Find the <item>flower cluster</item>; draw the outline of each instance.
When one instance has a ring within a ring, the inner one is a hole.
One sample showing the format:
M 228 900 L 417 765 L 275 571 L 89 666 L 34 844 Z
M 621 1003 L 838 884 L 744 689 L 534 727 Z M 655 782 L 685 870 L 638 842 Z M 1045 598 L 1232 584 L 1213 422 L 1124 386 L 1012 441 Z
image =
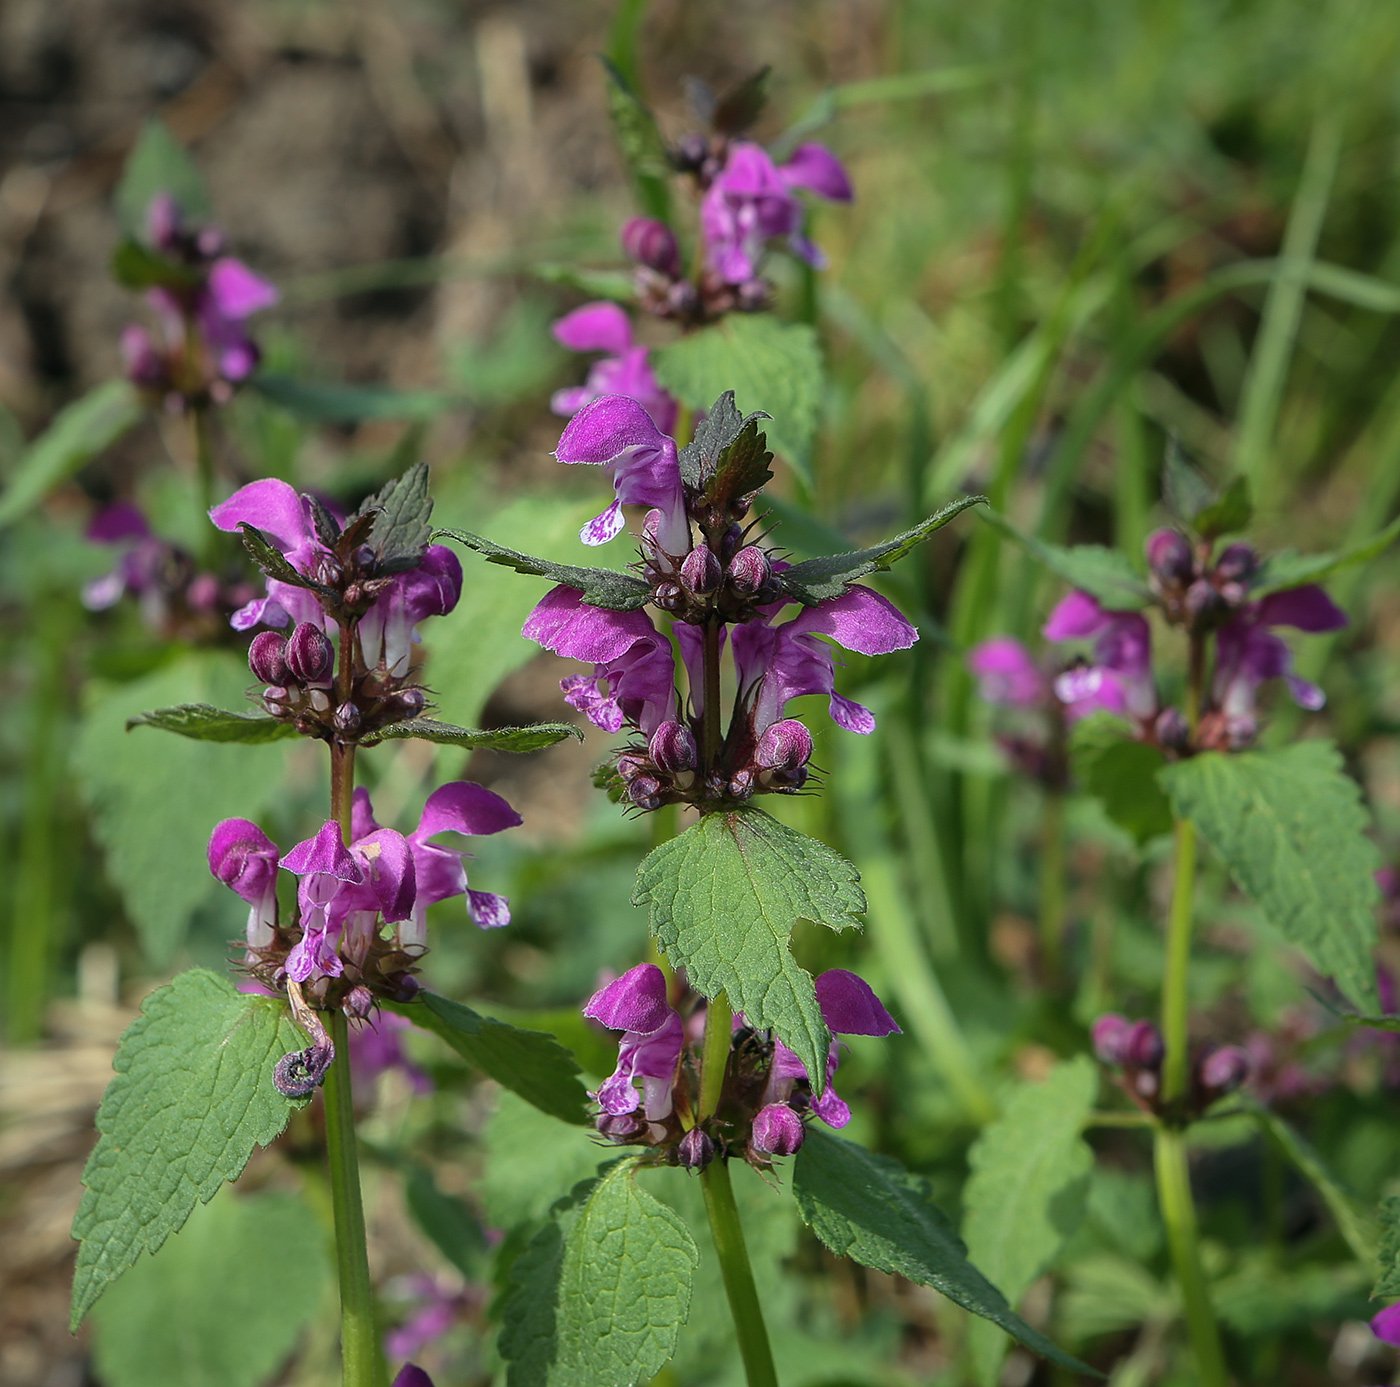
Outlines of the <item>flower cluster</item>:
M 1118 1071 L 1120 1087 L 1144 1110 L 1156 1113 L 1162 1111 L 1162 1089 L 1161 1072 L 1166 1050 L 1159 1028 L 1146 1019 L 1133 1022 L 1113 1012 L 1099 1017 L 1092 1027 L 1093 1046 L 1100 1061 Z M 1241 1087 L 1251 1076 L 1250 1056 L 1242 1047 L 1227 1045 L 1205 1049 L 1194 1056 L 1189 1090 L 1182 1106 L 1190 1113 L 1197 1116 L 1216 1101 Z
M 261 701 L 268 714 L 291 722 L 301 734 L 350 743 L 423 712 L 427 699 L 414 681 L 411 658 L 419 621 L 451 612 L 460 598 L 463 572 L 455 555 L 443 546 L 427 545 L 415 556 L 386 556 L 369 542 L 376 512 L 369 510 L 344 526 L 325 506 L 274 478 L 247 484 L 210 513 L 215 525 L 226 532 L 249 526 L 285 560 L 283 579 L 268 577 L 265 597 L 252 599 L 232 615 L 232 626 L 243 631 L 259 624 L 292 629 L 285 638 L 274 631 L 260 632 L 249 645 L 249 667 L 264 687 Z
M 430 905 L 458 896 L 465 896 L 467 916 L 482 929 L 508 925 L 510 911 L 505 897 L 469 889 L 462 850 L 435 841 L 446 833 L 469 836 L 492 834 L 520 824 L 520 817 L 499 795 L 471 782 L 452 782 L 429 795 L 417 826 L 407 836 L 377 825 L 366 789 L 355 790 L 350 842 L 344 843 L 338 823 L 329 820 L 314 836 L 295 845 L 285 856 L 258 826 L 245 819 L 227 819 L 215 827 L 208 846 L 210 872 L 248 904 L 246 968 L 259 982 L 276 991 L 292 981 L 324 1008 L 338 1006 L 357 1019 L 367 1017 L 376 997 L 409 1001 L 417 992 L 414 969 L 427 947 L 426 912 Z M 278 869 L 293 873 L 298 879 L 296 916 L 292 923 L 281 920 L 277 895 Z
M 832 1035 L 822 1093 L 815 1096 L 808 1071 L 794 1053 L 778 1039 L 748 1027 L 741 1012 L 735 1016 L 724 1089 L 713 1121 L 699 1127 L 694 1121 L 698 1092 L 698 1064 L 692 1041 L 703 1031 L 704 999 L 689 997 L 681 1002 L 687 1014 L 670 1004 L 665 974 L 650 963 L 638 965 L 595 993 L 583 1013 L 609 1029 L 622 1031 L 617 1068 L 594 1095 L 599 1106 L 596 1129 L 614 1143 L 647 1145 L 665 1151 L 670 1162 L 699 1169 L 715 1157 L 741 1154 L 752 1164 L 764 1170 L 775 1156 L 793 1155 L 804 1142 L 804 1118 L 809 1114 L 838 1129 L 849 1123 L 851 1113 L 832 1085 L 840 1061 L 839 1035 L 887 1036 L 900 1030 L 869 986 L 855 974 L 837 968 L 815 978 L 816 998 Z
M 752 421 L 737 421 L 746 440 L 740 461 L 707 460 L 704 440 L 690 445 L 684 469 L 675 444 L 634 399 L 613 395 L 591 402 L 566 427 L 555 456 L 563 463 L 601 466 L 612 476 L 616 500 L 582 530 L 585 543 L 602 544 L 623 531 L 623 503 L 650 506 L 643 525 L 640 566 L 650 605 L 670 618 L 689 686 L 682 699 L 670 640 L 645 610 L 620 610 L 589 604 L 580 590 L 558 585 L 537 605 L 523 632 L 549 650 L 593 665 L 593 672 L 563 680 L 565 699 L 598 726 L 613 733 L 627 728 L 637 736 L 615 761 L 612 787 L 641 810 L 682 802 L 716 807 L 741 803 L 759 792 L 795 793 L 807 782 L 813 739 L 803 723 L 785 716 L 789 701 L 805 694 L 825 694 L 833 721 L 850 732 L 869 733 L 876 725 L 869 710 L 835 692 L 835 644 L 871 656 L 909 648 L 918 632 L 884 597 L 857 583 L 782 620 L 790 602 L 777 578 L 786 566 L 743 525 L 758 490 L 771 474 Z M 721 729 L 719 662 L 727 645 L 736 678 L 736 694 L 727 729 Z
M 187 226 L 174 199 L 164 192 L 153 199 L 147 212 L 146 247 L 130 247 L 140 261 L 126 281 L 149 285 L 145 296 L 158 326 L 154 334 L 134 324 L 122 332 L 120 344 L 128 378 L 173 412 L 208 403 L 227 403 L 237 386 L 253 373 L 261 356 L 245 325 L 249 316 L 278 302 L 278 290 L 226 252 L 223 233 L 214 226 Z M 123 272 L 122 252 L 118 253 L 118 274 Z

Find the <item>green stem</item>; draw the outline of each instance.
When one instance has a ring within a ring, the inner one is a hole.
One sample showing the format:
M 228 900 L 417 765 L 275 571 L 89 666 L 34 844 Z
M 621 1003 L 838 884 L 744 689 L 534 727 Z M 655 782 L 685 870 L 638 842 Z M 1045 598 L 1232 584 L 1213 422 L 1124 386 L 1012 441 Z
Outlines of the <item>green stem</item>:
M 777 1387 L 778 1381 L 733 1191 L 726 1158 L 717 1158 L 702 1172 L 701 1179 L 710 1227 L 745 1369 L 748 1387 Z
M 1162 1000 L 1162 1029 L 1165 1046 L 1162 1099 L 1167 1106 L 1180 1099 L 1186 1092 L 1188 1064 L 1188 1021 L 1189 999 L 1188 978 L 1191 949 L 1193 892 L 1196 872 L 1197 843 L 1195 826 L 1189 820 L 1177 820 L 1176 825 L 1176 855 L 1173 887 L 1168 924 L 1167 950 Z
M 702 1053 L 701 1083 L 697 1124 L 706 1122 L 717 1111 L 722 1094 L 732 1038 L 732 1008 L 725 993 L 721 991 L 708 1002 Z
M 1159 1200 L 1174 1270 L 1181 1290 L 1189 1336 L 1196 1361 L 1197 1381 L 1201 1387 L 1227 1387 L 1229 1378 L 1201 1263 L 1198 1233 L 1183 1131 L 1161 1124 L 1155 1134 L 1155 1162 Z
M 1046 979 L 1054 987 L 1063 974 L 1063 940 L 1066 915 L 1066 881 L 1064 803 L 1063 795 L 1055 790 L 1048 790 L 1044 799 L 1042 818 L 1042 837 L 1039 882 L 1039 920 L 1042 962 Z
M 366 1232 L 360 1184 L 349 1058 L 348 1025 L 344 1013 L 338 1008 L 328 1013 L 330 1033 L 335 1047 L 335 1056 L 324 1085 L 327 1155 L 331 1186 L 341 1307 L 343 1387 L 381 1387 L 387 1378 L 379 1346 L 367 1255 Z

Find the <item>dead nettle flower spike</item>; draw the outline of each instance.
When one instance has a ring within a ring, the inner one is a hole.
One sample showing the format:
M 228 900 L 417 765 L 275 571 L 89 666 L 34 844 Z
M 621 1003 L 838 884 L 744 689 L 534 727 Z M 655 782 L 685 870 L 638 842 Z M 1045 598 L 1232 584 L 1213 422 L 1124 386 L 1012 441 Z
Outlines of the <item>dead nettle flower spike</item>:
M 616 785 L 632 806 L 649 811 L 665 803 L 734 804 L 763 792 L 797 792 L 807 783 L 813 739 L 804 725 L 785 714 L 790 701 L 806 694 L 825 695 L 831 718 L 845 730 L 868 735 L 876 721 L 867 709 L 835 691 L 836 646 L 870 656 L 911 647 L 918 633 L 887 599 L 855 583 L 782 619 L 789 602 L 779 577 L 789 566 L 760 542 L 752 542 L 742 526 L 755 495 L 769 475 L 761 435 L 753 434 L 753 472 L 742 480 L 684 477 L 676 446 L 635 399 L 612 394 L 586 405 L 565 428 L 556 455 L 562 463 L 603 467 L 612 479 L 615 499 L 580 535 L 587 544 L 602 544 L 622 533 L 624 503 L 650 507 L 643 526 L 641 570 L 650 587 L 650 604 L 671 621 L 688 687 L 680 695 L 671 641 L 645 610 L 620 611 L 590 605 L 579 590 L 559 585 L 536 606 L 523 633 L 553 652 L 593 665 L 592 673 L 569 676 L 562 685 L 566 700 L 607 732 L 630 730 L 637 738 L 616 758 Z M 716 662 L 728 647 L 738 689 L 724 729 L 720 709 L 707 709 L 707 660 Z
M 714 1119 L 700 1126 L 693 1123 L 697 1094 L 698 1058 L 690 1039 L 699 1035 L 704 1000 L 692 994 L 680 1001 L 690 1020 L 668 1002 L 666 977 L 656 964 L 640 964 L 596 992 L 584 1009 L 585 1016 L 610 1029 L 622 1031 L 617 1068 L 593 1095 L 600 1108 L 595 1124 L 600 1135 L 617 1144 L 638 1144 L 658 1148 L 670 1162 L 698 1171 L 718 1155 L 741 1154 L 760 1169 L 767 1169 L 773 1157 L 794 1154 L 803 1142 L 803 1118 L 810 1114 L 835 1129 L 850 1121 L 850 1110 L 831 1085 L 840 1061 L 840 1043 L 833 1037 L 828 1054 L 824 1092 L 814 1099 L 808 1071 L 793 1052 L 767 1032 L 755 1032 L 736 1014 L 724 1093 Z M 819 975 L 814 982 L 822 1015 L 833 1035 L 886 1036 L 900 1030 L 869 985 L 848 970 L 833 969 Z

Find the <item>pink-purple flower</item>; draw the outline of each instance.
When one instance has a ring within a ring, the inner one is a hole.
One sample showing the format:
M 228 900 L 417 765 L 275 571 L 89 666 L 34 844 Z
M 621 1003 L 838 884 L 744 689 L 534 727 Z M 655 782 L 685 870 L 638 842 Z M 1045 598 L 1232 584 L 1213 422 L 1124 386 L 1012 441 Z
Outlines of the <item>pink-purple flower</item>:
M 604 1113 L 615 1118 L 632 1114 L 640 1106 L 648 1123 L 661 1122 L 672 1113 L 675 1074 L 685 1042 L 682 1018 L 668 1003 L 665 976 L 657 965 L 644 962 L 599 990 L 584 1008 L 584 1015 L 613 1030 L 623 1030 L 616 1069 L 594 1095 Z M 634 1083 L 643 1083 L 640 1097 Z
M 631 322 L 624 310 L 613 302 L 603 301 L 583 305 L 554 323 L 552 333 L 561 344 L 573 351 L 606 353 L 591 366 L 584 385 L 558 390 L 551 399 L 551 409 L 558 415 L 571 416 L 604 394 L 626 396 L 640 404 L 663 434 L 669 434 L 675 425 L 679 404 L 658 383 L 648 359 L 648 347 L 635 341 Z
M 1046 639 L 1055 642 L 1094 640 L 1092 662 L 1068 669 L 1054 681 L 1055 694 L 1065 705 L 1070 719 L 1078 719 L 1100 710 L 1139 720 L 1155 718 L 1158 704 L 1152 661 L 1150 628 L 1141 613 L 1108 610 L 1089 594 L 1075 589 L 1059 602 L 1042 629 Z

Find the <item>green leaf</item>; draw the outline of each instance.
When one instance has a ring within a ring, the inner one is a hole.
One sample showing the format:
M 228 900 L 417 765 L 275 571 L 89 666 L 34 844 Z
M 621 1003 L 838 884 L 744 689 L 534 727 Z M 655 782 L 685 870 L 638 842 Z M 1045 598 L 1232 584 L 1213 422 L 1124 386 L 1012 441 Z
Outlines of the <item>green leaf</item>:
M 0 527 L 11 524 L 39 503 L 48 493 L 135 426 L 145 411 L 134 389 L 125 381 L 108 381 L 62 409 L 47 429 L 26 448 L 0 495 Z
M 756 71 L 740 80 L 720 95 L 714 106 L 710 122 L 716 132 L 730 136 L 741 135 L 755 123 L 767 102 L 771 66 L 765 65 Z
M 1066 547 L 1046 542 L 1020 530 L 998 512 L 989 509 L 977 513 L 982 519 L 1021 544 L 1046 567 L 1075 587 L 1092 595 L 1106 607 L 1115 610 L 1138 610 L 1149 603 L 1152 594 L 1145 581 L 1137 573 L 1128 557 L 1119 551 L 1093 545 Z
M 126 239 L 119 243 L 112 255 L 111 267 L 114 278 L 124 287 L 139 290 L 155 286 L 182 288 L 193 286 L 199 281 L 192 269 L 166 258 L 135 239 Z
M 225 745 L 183 737 L 155 738 L 126 736 L 127 723 L 153 707 L 168 708 L 192 694 L 215 707 L 240 699 L 248 678 L 247 665 L 226 652 L 199 652 L 165 666 L 145 678 L 121 685 L 90 684 L 87 706 L 74 751 L 74 770 L 93 817 L 93 831 L 103 850 L 106 874 L 121 892 L 125 908 L 152 963 L 164 967 L 180 943 L 192 913 L 208 899 L 227 897 L 227 890 L 209 874 L 205 853 L 210 832 L 221 819 L 234 816 L 254 818 L 280 794 L 288 759 L 297 754 L 292 745 Z
M 734 391 L 728 389 L 716 399 L 696 426 L 692 440 L 679 453 L 679 465 L 683 483 L 698 491 L 719 471 L 723 459 L 752 424 L 756 427 L 758 420 L 771 417 L 761 412 L 745 416 L 736 409 Z M 772 477 L 764 462 L 762 477 L 757 476 L 749 490 L 755 490 Z
M 831 1251 L 865 1265 L 935 1289 L 970 1312 L 995 1323 L 1026 1346 L 1057 1363 L 1081 1372 L 1093 1372 L 1026 1324 L 1012 1311 L 1006 1299 L 968 1259 L 965 1247 L 941 1211 L 930 1201 L 926 1184 L 896 1163 L 809 1125 L 793 1171 L 793 1190 L 802 1218 Z
M 128 731 L 141 726 L 157 727 L 194 740 L 221 743 L 265 744 L 274 741 L 295 738 L 298 734 L 290 724 L 265 715 L 219 709 L 205 703 L 193 703 L 158 709 L 127 719 L 126 726 Z
M 169 1240 L 159 1257 L 142 1259 L 94 1308 L 95 1358 L 102 1382 L 109 1387 L 254 1387 L 273 1379 L 322 1303 L 331 1277 L 322 1222 L 303 1200 L 290 1194 L 268 1192 L 242 1197 L 226 1190 L 204 1207 L 196 1207 L 183 1229 Z
M 649 584 L 634 574 L 599 568 L 589 568 L 560 564 L 513 551 L 472 533 L 453 529 L 442 529 L 435 533 L 454 540 L 483 555 L 489 562 L 502 565 L 528 575 L 545 577 L 554 582 L 580 591 L 586 604 L 613 610 L 637 610 L 645 604 L 650 593 Z
M 364 502 L 353 519 L 373 513 L 374 519 L 369 541 L 376 553 L 378 571 L 395 572 L 417 567 L 432 537 L 430 519 L 434 503 L 428 491 L 429 471 L 426 463 L 418 461 L 401 476 L 391 481 L 378 493 Z
M 546 283 L 561 285 L 579 290 L 594 299 L 606 299 L 621 303 L 632 303 L 636 296 L 633 276 L 625 271 L 597 269 L 558 262 L 538 262 L 527 271 L 534 278 Z
M 1159 748 L 1134 740 L 1129 724 L 1109 713 L 1100 712 L 1076 722 L 1070 732 L 1070 761 L 1074 776 L 1086 791 L 1099 799 L 1107 816 L 1132 836 L 1141 845 L 1153 837 L 1170 831 L 1173 822 L 1170 804 L 1156 777 L 1167 761 Z
M 415 739 L 473 749 L 481 747 L 499 751 L 522 753 L 531 752 L 556 744 L 571 736 L 581 741 L 583 737 L 581 730 L 572 724 L 547 723 L 523 727 L 484 729 L 462 728 L 425 719 L 413 719 L 387 726 L 365 740 L 365 745 L 373 745 L 386 740 Z
M 1357 785 L 1344 773 L 1340 756 L 1330 742 L 1304 741 L 1275 751 L 1234 754 L 1208 752 L 1165 768 L 1158 774 L 1178 816 L 1192 820 L 1276 930 L 1305 952 L 1320 973 L 1332 976 L 1345 996 L 1361 1011 L 1374 1009 L 1377 1001 L 1373 952 L 1377 942 L 1375 910 L 1379 892 L 1372 875 L 1381 866 L 1378 851 L 1366 835 L 1368 820 Z
M 779 581 L 786 592 L 797 601 L 810 606 L 840 596 L 853 581 L 874 572 L 888 570 L 918 545 L 969 507 L 988 502 L 985 496 L 971 495 L 958 498 L 916 526 L 899 535 L 867 549 L 809 559 L 792 566 L 779 575 Z
M 105 1288 L 130 1268 L 144 1251 L 154 1252 L 183 1225 L 198 1201 L 207 1203 L 224 1182 L 238 1177 L 256 1145 L 267 1146 L 284 1130 L 293 1105 L 273 1085 L 273 1067 L 284 1054 L 306 1046 L 281 1000 L 240 994 L 230 982 L 204 969 L 186 972 L 145 998 L 141 1014 L 122 1036 L 113 1064 L 115 1072 L 95 1119 L 100 1138 L 83 1171 L 85 1191 L 73 1223 L 73 1236 L 81 1241 L 74 1274 L 71 1325 L 74 1330 Z
M 607 97 L 614 135 L 636 195 L 646 215 L 669 222 L 670 206 L 668 179 L 672 171 L 665 146 L 652 113 L 638 97 L 616 65 L 606 57 L 599 55 L 607 76 Z
M 1339 553 L 1302 554 L 1292 550 L 1281 551 L 1267 558 L 1258 570 L 1250 587 L 1250 596 L 1254 598 L 1306 584 L 1318 582 L 1342 570 L 1368 561 L 1383 552 L 1400 534 L 1400 516 L 1380 531 Z
M 495 1019 L 486 1017 L 457 1002 L 426 991 L 410 1004 L 387 1004 L 389 1009 L 440 1037 L 467 1062 L 546 1113 L 570 1123 L 586 1124 L 589 1097 L 576 1076 L 580 1069 L 572 1055 L 551 1036 L 535 1031 L 522 1030 Z
M 1083 1055 L 1071 1062 L 1058 1064 L 1042 1083 L 1023 1083 L 1002 1109 L 1000 1117 L 982 1132 L 968 1154 L 971 1174 L 963 1193 L 964 1211 L 963 1232 L 969 1257 L 1014 1306 L 1038 1276 L 1045 1272 L 1083 1219 L 1088 1178 L 1094 1158 L 1080 1131 L 1097 1095 L 1098 1080 L 1094 1064 Z M 982 1383 L 995 1384 L 1007 1344 L 1005 1338 L 985 1321 L 970 1327 L 970 1348 Z
M 810 482 L 810 448 L 824 391 L 824 367 L 815 332 L 809 325 L 784 323 L 770 314 L 731 314 L 718 324 L 687 335 L 651 353 L 655 372 L 661 385 L 693 410 L 707 409 L 723 393 L 735 389 L 742 409 L 767 411 L 773 418 L 765 429 L 769 446 L 782 454 L 799 475 Z
M 428 1168 L 414 1163 L 409 1169 L 404 1185 L 405 1204 L 419 1228 L 453 1266 L 469 1281 L 480 1280 L 487 1248 L 486 1236 L 479 1219 L 463 1200 L 442 1191 Z
M 1400 1298 L 1400 1196 L 1391 1195 L 1384 1198 L 1377 1213 L 1380 1226 L 1378 1260 L 1380 1271 L 1372 1293 L 1374 1297 Z
M 1383 1276 L 1386 1265 L 1382 1248 L 1378 1259 L 1382 1236 L 1372 1218 L 1355 1197 L 1328 1168 L 1320 1153 L 1285 1120 L 1262 1104 L 1250 1100 L 1249 1107 L 1270 1139 L 1287 1160 L 1309 1181 L 1323 1198 L 1352 1254 L 1373 1273 L 1379 1261 Z
M 632 903 L 650 905 L 650 928 L 673 965 L 685 967 L 690 984 L 708 998 L 724 990 L 736 1011 L 743 1011 L 750 1025 L 771 1030 L 802 1060 L 818 1091 L 823 1081 L 829 1036 L 818 1005 L 811 976 L 795 962 L 788 947 L 791 930 L 800 918 L 838 930 L 856 926 L 866 905 L 856 869 L 831 848 L 778 822 L 762 810 L 750 807 L 706 816 L 652 851 L 639 866 Z
M 152 117 L 145 124 L 128 158 L 115 195 L 115 208 L 120 225 L 127 235 L 140 240 L 145 240 L 147 215 L 151 201 L 157 194 L 165 193 L 172 197 L 188 222 L 198 224 L 212 219 L 213 209 L 203 177 L 183 147 L 160 118 Z
M 272 542 L 266 534 L 246 521 L 239 521 L 238 526 L 241 541 L 250 556 L 266 576 L 290 585 L 303 588 L 328 598 L 333 598 L 337 595 L 329 588 L 302 574 Z
M 1189 460 L 1175 437 L 1168 437 L 1162 473 L 1162 494 L 1167 508 L 1176 519 L 1187 525 L 1192 525 L 1199 514 L 1211 506 L 1218 498 L 1218 491 Z
M 693 1276 L 699 1260 L 694 1240 L 680 1216 L 635 1184 L 636 1157 L 611 1164 L 597 1180 L 581 1184 L 555 1208 L 554 1217 L 533 1240 L 512 1269 L 512 1290 L 506 1303 L 499 1349 L 508 1363 L 508 1387 L 570 1387 L 586 1383 L 633 1387 L 657 1373 L 674 1354 L 678 1333 L 688 1316 Z
M 247 384 L 273 404 L 302 419 L 315 423 L 356 423 L 372 420 L 432 420 L 452 408 L 457 402 L 446 391 L 404 390 L 384 385 L 298 380 L 275 373 L 258 372 Z
M 1193 523 L 1194 528 L 1206 539 L 1213 540 L 1225 534 L 1240 532 L 1248 528 L 1253 517 L 1253 508 L 1247 478 L 1241 475 L 1234 478 L 1221 496 L 1196 514 Z

